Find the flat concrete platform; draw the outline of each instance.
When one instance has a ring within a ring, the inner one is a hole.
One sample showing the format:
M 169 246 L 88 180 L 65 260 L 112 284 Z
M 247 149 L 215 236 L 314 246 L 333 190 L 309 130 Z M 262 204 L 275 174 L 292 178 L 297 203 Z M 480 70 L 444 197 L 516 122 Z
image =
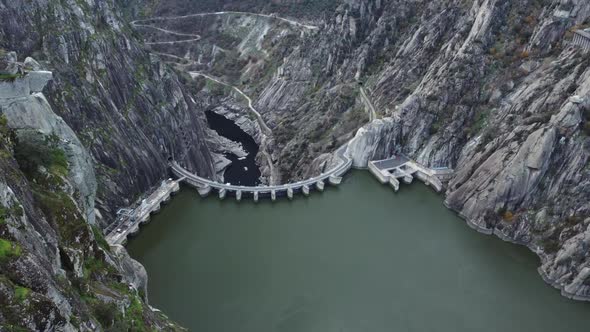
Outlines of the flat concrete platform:
M 406 157 L 402 156 L 395 156 L 393 157 L 385 160 L 375 161 L 373 163 L 378 169 L 383 170 L 387 170 L 396 168 L 400 167 L 410 161 L 410 159 Z

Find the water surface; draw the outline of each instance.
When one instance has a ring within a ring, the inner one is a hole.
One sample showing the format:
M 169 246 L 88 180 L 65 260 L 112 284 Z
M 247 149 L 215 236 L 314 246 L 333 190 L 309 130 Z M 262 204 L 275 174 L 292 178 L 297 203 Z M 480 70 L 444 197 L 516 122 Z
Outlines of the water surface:
M 128 245 L 130 254 L 146 266 L 149 276 L 149 302 L 192 331 L 223 332 L 317 332 L 466 331 L 588 331 L 590 324 L 590 305 L 566 299 L 542 281 L 536 272 L 539 260 L 528 250 L 473 231 L 458 217 L 443 206 L 441 197 L 419 183 L 402 187 L 398 194 L 381 185 L 366 172 L 357 171 L 348 176 L 340 187 L 290 201 L 252 203 L 248 202 L 221 201 L 213 197 L 201 200 L 193 190 L 184 190 Z

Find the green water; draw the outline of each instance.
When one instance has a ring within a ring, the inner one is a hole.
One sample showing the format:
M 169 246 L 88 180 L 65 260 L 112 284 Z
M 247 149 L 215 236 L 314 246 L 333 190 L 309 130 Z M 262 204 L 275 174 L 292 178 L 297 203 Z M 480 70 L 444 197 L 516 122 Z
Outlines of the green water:
M 288 201 L 252 203 L 248 202 L 221 201 L 213 197 L 201 200 L 193 190 L 183 190 L 128 246 L 130 254 L 146 266 L 149 276 L 149 302 L 192 331 L 215 332 L 298 332 L 483 331 L 588 331 L 590 327 L 590 305 L 565 299 L 543 282 L 536 272 L 538 260 L 529 250 L 474 232 L 459 218 L 442 205 L 442 198 L 420 183 L 402 187 L 399 194 L 381 185 L 366 172 L 358 171 L 348 176 L 340 187 Z

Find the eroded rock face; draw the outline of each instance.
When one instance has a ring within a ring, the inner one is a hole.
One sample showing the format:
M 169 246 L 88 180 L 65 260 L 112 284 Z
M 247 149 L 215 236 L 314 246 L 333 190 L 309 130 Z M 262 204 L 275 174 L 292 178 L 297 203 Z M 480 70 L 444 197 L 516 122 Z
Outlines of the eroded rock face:
M 358 130 L 355 137 L 348 146 L 347 154 L 353 159 L 353 167 L 360 168 L 368 168 L 368 161 L 385 159 L 392 156 L 400 146 L 398 142 L 400 125 L 392 118 L 382 118 L 374 121 Z
M 129 204 L 168 174 L 167 160 L 172 155 L 203 176 L 215 177 L 213 161 L 206 139 L 204 115 L 199 101 L 190 96 L 171 70 L 150 56 L 132 34 L 112 1 L 65 1 L 57 3 L 40 0 L 24 2 L 0 1 L 1 76 L 0 81 L 1 141 L 0 190 L 3 194 L 2 209 L 7 211 L 0 222 L 0 242 L 10 248 L 8 256 L 0 258 L 0 325 L 31 330 L 55 330 L 62 331 L 112 329 L 116 330 L 141 329 L 172 330 L 179 329 L 147 304 L 146 292 L 147 276 L 142 266 L 122 252 L 113 252 L 103 240 L 100 227 L 113 221 L 116 210 Z M 41 62 L 25 56 L 32 54 Z
M 196 100 L 190 97 L 170 69 L 152 60 L 132 36 L 111 1 L 20 2 L 0 1 L 0 33 L 3 48 L 18 51 L 21 55 L 35 54 L 44 65 L 32 58 L 19 62 L 16 53 L 8 52 L 1 65 L 4 75 L 0 80 L 1 142 L 0 189 L 4 214 L 0 223 L 0 242 L 9 248 L 8 254 L 0 259 L 0 325 L 42 331 L 91 331 L 105 329 L 123 330 L 136 329 L 174 330 L 179 328 L 146 304 L 147 275 L 141 265 L 128 257 L 124 251 L 116 253 L 104 242 L 99 226 L 111 222 L 116 209 L 127 205 L 167 175 L 167 160 L 170 155 L 176 156 L 200 174 L 213 177 L 214 169 L 204 130 L 204 116 Z M 41 71 L 47 63 L 53 72 Z
M 147 274 L 143 266 L 129 257 L 124 248 L 111 248 L 106 244 L 98 227 L 92 226 L 95 222 L 95 200 L 97 188 L 93 159 L 71 128 L 54 110 L 41 92 L 51 77 L 51 72 L 31 71 L 25 77 L 0 83 L 0 107 L 2 114 L 0 125 L 0 151 L 3 157 L 0 163 L 0 241 L 4 250 L 0 259 L 0 325 L 9 328 L 42 331 L 89 331 L 108 328 L 127 329 L 133 326 L 176 329 L 167 319 L 154 312 L 147 304 Z M 126 321 L 120 317 L 118 325 L 114 325 L 115 316 L 124 316 L 132 305 L 141 321 Z M 29 62 L 31 70 L 36 62 L 32 58 Z
M 91 224 L 95 224 L 95 199 L 97 187 L 93 160 L 75 134 L 62 118 L 56 115 L 42 93 L 40 93 L 51 78 L 52 73 L 47 71 L 37 71 L 28 73 L 26 77 L 12 82 L 0 83 L 0 102 L 3 114 L 6 118 L 10 127 L 15 129 L 20 140 L 28 140 L 31 132 L 38 133 L 46 137 L 54 136 L 60 139 L 59 145 L 65 151 L 68 158 L 70 172 L 69 180 L 73 186 L 71 194 L 76 200 L 81 208 L 85 211 L 86 219 Z M 16 91 L 8 86 L 12 85 L 19 86 L 28 84 L 29 88 L 25 89 L 19 89 L 21 93 L 10 98 L 1 98 L 6 96 L 4 88 L 9 91 Z
M 579 299 L 588 298 L 588 268 L 582 235 L 587 227 L 581 222 L 589 216 L 590 174 L 587 167 L 590 143 L 587 131 L 582 130 L 588 121 L 589 73 L 587 57 L 578 49 L 568 47 L 566 30 L 574 24 L 587 20 L 590 4 L 555 1 L 554 6 L 541 8 L 527 2 L 517 4 L 504 1 L 475 2 L 471 8 L 457 7 L 421 17 L 427 20 L 421 23 L 408 35 L 398 32 L 403 41 L 397 43 L 396 55 L 380 70 L 374 73 L 368 88 L 378 108 L 401 122 L 394 130 L 376 134 L 375 122 L 362 128 L 350 148 L 357 165 L 363 165 L 368 156 L 381 157 L 393 140 L 399 150 L 430 167 L 449 166 L 457 170 L 446 191 L 446 204 L 465 218 L 469 225 L 480 231 L 528 246 L 541 257 L 543 264 L 540 270 L 546 281 L 563 290 L 565 295 Z M 530 39 L 516 48 L 516 55 L 506 60 L 497 55 L 510 39 L 501 45 L 493 41 L 507 34 L 500 22 L 514 22 L 525 7 L 536 13 L 526 19 Z M 554 14 L 565 7 L 570 15 L 566 21 Z M 381 13 L 380 21 L 384 22 L 397 15 Z M 432 2 L 428 10 L 434 10 L 440 4 Z M 411 84 L 413 89 L 404 91 L 400 88 Z M 576 259 L 565 259 L 577 251 Z M 380 142 L 379 135 L 389 138 Z M 407 5 L 401 4 L 401 13 Z
M 106 220 L 98 220 L 101 224 L 111 220 L 119 207 L 129 205 L 132 201 L 168 175 L 167 159 L 173 156 L 201 175 L 213 177 L 215 173 L 204 130 L 206 124 L 199 100 L 192 98 L 169 68 L 151 57 L 130 33 L 130 28 L 121 18 L 119 10 L 111 0 L 84 2 L 69 0 L 56 6 L 46 1 L 23 2 L 2 1 L 0 34 L 5 42 L 4 48 L 14 50 L 23 55 L 38 54 L 37 60 L 50 64 L 54 78 L 44 92 L 55 113 L 69 125 L 95 161 L 97 181 L 101 189 L 98 193 L 97 207 Z M 31 59 L 23 66 L 33 68 L 37 66 Z M 76 31 L 60 33 L 54 31 Z

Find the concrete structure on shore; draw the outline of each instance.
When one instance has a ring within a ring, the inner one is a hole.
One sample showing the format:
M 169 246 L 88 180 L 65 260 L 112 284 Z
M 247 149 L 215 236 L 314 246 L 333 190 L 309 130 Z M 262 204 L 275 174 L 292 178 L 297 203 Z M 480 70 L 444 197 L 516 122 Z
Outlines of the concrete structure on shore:
M 426 184 L 427 186 L 431 186 L 438 192 L 442 191 L 443 187 L 442 181 L 453 175 L 453 169 L 441 168 L 433 169 L 427 168 L 404 156 L 399 155 L 388 159 L 374 161 L 370 161 L 368 165 L 369 170 L 382 184 L 390 184 L 395 191 L 399 191 L 400 181 L 410 185 L 415 177 Z
M 347 156 L 346 152 L 347 148 L 347 143 L 336 151 L 335 155 L 338 160 L 338 165 L 326 172 L 312 178 L 298 182 L 281 185 L 271 186 L 262 186 L 250 187 L 219 183 L 208 179 L 203 178 L 186 170 L 176 162 L 172 161 L 170 165 L 173 174 L 183 182 L 197 189 L 198 193 L 204 197 L 210 194 L 213 189 L 218 192 L 220 200 L 224 198 L 229 194 L 235 196 L 238 201 L 241 201 L 245 195 L 251 196 L 256 203 L 262 197 L 269 197 L 273 201 L 282 196 L 286 196 L 290 199 L 293 199 L 295 193 L 302 193 L 307 197 L 310 193 L 311 187 L 323 192 L 326 183 L 333 185 L 337 185 L 341 183 L 343 175 L 351 169 L 352 165 L 352 159 Z
M 125 244 L 129 235 L 134 235 L 138 233 L 140 225 L 149 222 L 151 213 L 156 213 L 160 210 L 161 204 L 166 203 L 172 195 L 180 190 L 180 182 L 184 179 L 180 178 L 179 180 L 174 180 L 170 179 L 163 181 L 159 188 L 154 191 L 148 198 L 144 199 L 138 207 L 134 209 L 123 209 L 119 211 L 119 216 L 116 221 L 104 230 L 106 241 L 112 246 Z

